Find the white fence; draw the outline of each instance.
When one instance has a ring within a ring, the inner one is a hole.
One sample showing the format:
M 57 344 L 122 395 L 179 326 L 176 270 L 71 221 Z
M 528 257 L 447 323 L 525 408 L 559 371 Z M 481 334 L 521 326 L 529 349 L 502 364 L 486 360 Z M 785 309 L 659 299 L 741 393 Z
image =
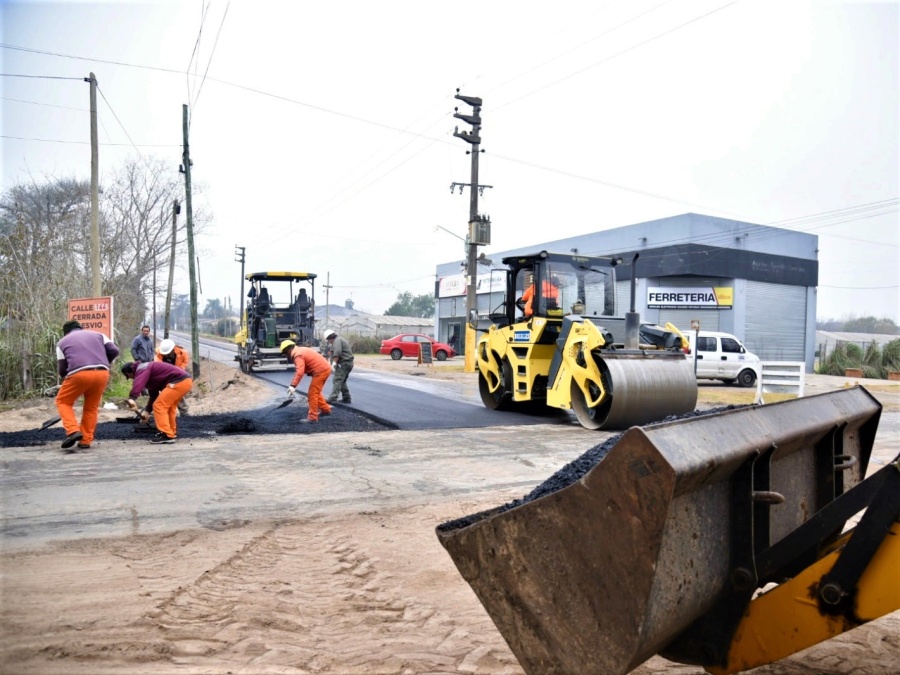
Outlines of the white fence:
M 760 362 L 761 372 L 757 381 L 756 404 L 764 403 L 764 393 L 795 393 L 798 398 L 804 396 L 805 368 L 805 362 Z

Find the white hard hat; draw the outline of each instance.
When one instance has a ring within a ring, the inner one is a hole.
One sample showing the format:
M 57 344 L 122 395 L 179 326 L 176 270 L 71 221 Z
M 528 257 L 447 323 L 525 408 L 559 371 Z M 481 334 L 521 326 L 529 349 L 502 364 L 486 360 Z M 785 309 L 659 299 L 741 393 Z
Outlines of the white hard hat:
M 330 329 L 325 331 L 324 335 L 324 339 L 327 340 L 336 335 L 335 331 L 334 331 Z
M 159 348 L 160 354 L 167 355 L 171 353 L 175 349 L 175 344 L 173 340 L 169 339 L 165 339 L 161 341 Z

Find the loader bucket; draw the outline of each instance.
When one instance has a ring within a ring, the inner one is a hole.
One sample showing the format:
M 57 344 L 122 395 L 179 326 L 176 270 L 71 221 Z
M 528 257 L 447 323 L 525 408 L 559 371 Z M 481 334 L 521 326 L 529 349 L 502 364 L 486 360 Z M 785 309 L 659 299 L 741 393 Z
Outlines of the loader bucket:
M 715 605 L 734 583 L 742 550 L 759 551 L 781 539 L 864 477 L 882 406 L 862 388 L 856 388 L 769 405 L 741 408 L 631 429 L 621 435 L 603 457 L 596 447 L 559 471 L 522 501 L 439 525 L 437 536 L 528 673 L 627 673 L 664 648 Z M 752 560 L 748 566 L 755 583 Z

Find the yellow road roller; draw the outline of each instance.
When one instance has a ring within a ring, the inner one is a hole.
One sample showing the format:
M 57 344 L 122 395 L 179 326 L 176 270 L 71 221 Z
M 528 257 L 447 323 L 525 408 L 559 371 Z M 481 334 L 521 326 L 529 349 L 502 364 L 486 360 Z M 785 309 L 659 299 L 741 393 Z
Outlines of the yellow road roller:
M 476 350 L 479 390 L 484 405 L 490 409 L 539 412 L 546 407 L 573 411 L 580 424 L 588 429 L 623 429 L 695 410 L 697 398 L 697 383 L 691 360 L 686 355 L 684 338 L 674 327 L 642 326 L 633 306 L 624 316 L 617 314 L 615 270 L 621 259 L 541 252 L 504 258 L 499 286 L 504 286 L 503 299 L 490 315 L 491 325 L 478 340 Z

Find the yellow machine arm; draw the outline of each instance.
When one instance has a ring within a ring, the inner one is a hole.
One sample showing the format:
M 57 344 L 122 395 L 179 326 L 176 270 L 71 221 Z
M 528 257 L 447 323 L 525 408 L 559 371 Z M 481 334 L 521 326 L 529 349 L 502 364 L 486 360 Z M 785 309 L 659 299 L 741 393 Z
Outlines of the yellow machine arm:
M 739 672 L 774 662 L 868 622 L 900 609 L 900 475 L 900 456 L 872 478 L 881 484 L 858 525 L 843 535 L 833 548 L 814 563 L 794 576 L 754 599 L 749 605 L 732 639 L 725 666 L 705 665 L 708 671 L 717 675 Z M 792 541 L 780 547 L 797 546 Z

